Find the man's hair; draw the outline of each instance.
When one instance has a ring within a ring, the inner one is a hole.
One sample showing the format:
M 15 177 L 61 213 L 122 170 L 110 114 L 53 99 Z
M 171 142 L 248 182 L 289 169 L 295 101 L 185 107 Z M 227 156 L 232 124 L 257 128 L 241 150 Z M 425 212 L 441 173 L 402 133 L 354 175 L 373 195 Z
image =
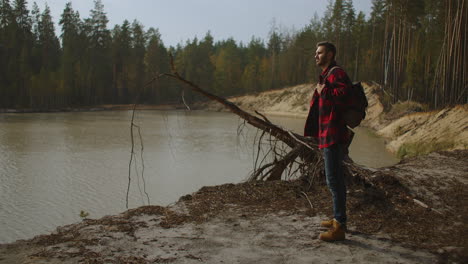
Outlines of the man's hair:
M 324 46 L 327 53 L 330 52 L 332 52 L 333 56 L 332 59 L 335 59 L 336 53 L 336 48 L 334 44 L 328 41 L 320 41 L 322 42 L 318 42 L 316 46 L 317 46 L 317 49 L 320 46 Z

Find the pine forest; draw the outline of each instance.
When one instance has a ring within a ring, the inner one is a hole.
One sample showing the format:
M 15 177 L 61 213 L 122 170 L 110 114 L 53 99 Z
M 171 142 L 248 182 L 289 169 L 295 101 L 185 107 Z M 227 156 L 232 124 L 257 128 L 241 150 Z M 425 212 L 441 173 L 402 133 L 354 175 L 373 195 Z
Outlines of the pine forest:
M 392 102 L 411 100 L 421 102 L 433 109 L 451 105 L 468 103 L 468 40 L 468 0 L 373 0 L 370 15 L 355 10 L 352 0 L 329 0 L 325 14 L 311 14 L 310 23 L 299 30 L 281 30 L 279 26 L 272 23 L 267 40 L 253 36 L 249 43 L 242 43 L 231 38 L 215 42 L 209 31 L 200 39 L 195 37 L 174 47 L 165 45 L 157 28 L 147 28 L 136 20 L 109 28 L 107 15 L 101 0 L 94 0 L 94 7 L 85 19 L 74 9 L 71 2 L 66 4 L 57 26 L 53 22 L 50 9 L 47 5 L 41 9 L 36 3 L 30 11 L 26 0 L 0 0 L 0 108 L 16 108 L 47 109 L 105 104 L 126 104 L 133 103 L 156 104 L 179 103 L 184 87 L 173 81 L 163 78 L 150 82 L 156 74 L 170 71 L 170 53 L 174 58 L 175 65 L 179 73 L 206 90 L 221 96 L 228 96 L 259 92 L 316 81 L 319 73 L 314 58 L 317 41 L 329 40 L 337 45 L 337 63 L 346 69 L 352 80 L 380 83 Z M 190 102 L 203 99 L 187 90 L 184 98 Z

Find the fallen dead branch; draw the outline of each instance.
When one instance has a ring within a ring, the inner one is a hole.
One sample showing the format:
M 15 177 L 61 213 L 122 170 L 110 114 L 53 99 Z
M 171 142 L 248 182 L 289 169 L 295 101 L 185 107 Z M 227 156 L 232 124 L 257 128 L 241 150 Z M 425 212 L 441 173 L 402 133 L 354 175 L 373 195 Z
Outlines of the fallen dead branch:
M 186 79 L 179 74 L 174 64 L 173 58 L 171 55 L 171 73 L 165 73 L 161 75 L 175 80 L 184 84 L 193 91 L 221 104 L 233 113 L 237 115 L 247 123 L 257 128 L 262 131 L 259 142 L 255 142 L 258 147 L 254 170 L 249 180 L 251 181 L 260 180 L 264 181 L 290 178 L 296 173 L 307 183 L 309 187 L 318 182 L 324 182 L 323 171 L 323 159 L 315 139 L 303 136 L 275 125 L 262 114 L 257 111 L 254 111 L 259 117 L 253 115 L 241 109 L 236 105 L 226 99 L 208 92 L 204 90 L 196 84 Z M 378 182 L 377 178 L 373 176 L 371 172 L 360 166 L 354 163 L 345 163 L 346 173 L 353 181 L 380 189 L 382 184 Z M 265 134 L 269 134 L 273 139 L 269 140 L 269 149 L 265 155 L 272 155 L 272 161 L 263 165 L 263 162 L 257 163 L 261 145 Z M 289 150 L 278 151 L 278 143 L 286 145 Z M 289 168 L 289 175 L 283 176 L 287 168 Z M 385 193 L 385 189 L 380 191 Z
M 298 157 L 305 162 L 299 162 L 300 166 L 305 166 L 312 163 L 317 164 L 316 161 L 321 159 L 321 155 L 316 142 L 313 138 L 305 137 L 294 132 L 285 130 L 271 122 L 262 114 L 257 111 L 255 112 L 259 117 L 253 115 L 241 109 L 236 105 L 226 99 L 208 92 L 204 90 L 194 83 L 182 77 L 175 68 L 172 56 L 171 57 L 171 66 L 172 72 L 163 74 L 165 76 L 176 80 L 186 85 L 194 91 L 201 94 L 210 99 L 218 102 L 235 114 L 242 118 L 246 122 L 255 127 L 263 131 L 261 138 L 263 138 L 263 133 L 268 133 L 276 140 L 287 145 L 290 149 L 286 155 L 282 155 L 273 148 L 273 162 L 263 165 L 259 164 L 259 168 L 255 168 L 249 180 L 280 180 L 286 168 L 294 163 Z M 270 141 L 270 144 L 278 142 Z M 261 140 L 257 144 L 262 144 Z

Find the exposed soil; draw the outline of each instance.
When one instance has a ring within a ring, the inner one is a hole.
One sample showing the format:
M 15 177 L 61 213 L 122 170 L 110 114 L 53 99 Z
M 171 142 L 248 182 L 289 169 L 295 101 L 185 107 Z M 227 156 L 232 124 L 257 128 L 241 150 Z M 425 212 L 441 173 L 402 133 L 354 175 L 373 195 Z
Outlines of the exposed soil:
M 319 222 L 332 214 L 330 193 L 323 183 L 307 188 L 301 180 L 292 181 L 254 182 L 205 187 L 195 193 L 181 197 L 177 203 L 169 207 L 147 206 L 129 210 L 121 214 L 97 219 L 86 219 L 82 222 L 58 228 L 54 233 L 0 246 L 0 264 L 7 263 L 336 263 L 468 263 L 468 230 L 465 226 L 468 221 L 468 151 L 465 144 L 467 134 L 466 105 L 429 113 L 416 113 L 408 115 L 392 114 L 396 121 L 385 118 L 384 107 L 379 98 L 381 92 L 376 85 L 364 84 L 370 105 L 365 125 L 380 131 L 390 131 L 387 136 L 392 144 L 396 140 L 404 144 L 426 139 L 452 138 L 463 150 L 433 153 L 415 158 L 404 159 L 397 165 L 379 169 L 354 168 L 348 175 L 365 175 L 371 182 L 353 180 L 361 177 L 348 177 L 348 213 L 349 217 L 347 238 L 344 242 L 328 243 L 317 240 L 318 234 L 324 231 Z M 247 110 L 258 110 L 268 114 L 306 116 L 311 86 L 304 85 L 265 93 L 260 95 L 232 98 L 233 102 Z M 209 103 L 200 107 L 216 111 L 213 104 Z M 111 106 L 122 109 L 127 106 Z M 453 135 L 446 131 L 455 131 Z
M 347 263 L 462 263 L 468 261 L 468 233 L 464 225 L 468 220 L 467 200 L 468 166 L 467 161 L 468 151 L 435 153 L 431 156 L 406 160 L 397 165 L 379 170 L 360 169 L 359 172 L 375 178 L 380 185 L 373 187 L 349 180 L 348 197 L 349 231 L 344 242 L 332 243 L 320 242 L 317 237 L 324 229 L 319 226 L 319 222 L 331 214 L 331 198 L 327 187 L 322 184 L 307 190 L 300 180 L 293 181 L 255 182 L 201 188 L 198 192 L 181 197 L 177 203 L 169 207 L 147 206 L 129 210 L 119 215 L 85 220 L 80 223 L 58 228 L 53 234 L 38 236 L 33 239 L 0 246 L 0 263 L 254 263 L 328 263 L 338 261 Z M 423 183 L 431 192 L 420 189 L 421 182 L 430 181 L 437 177 L 443 187 L 438 188 L 434 185 Z M 452 168 L 449 174 L 439 169 L 441 161 L 444 167 Z

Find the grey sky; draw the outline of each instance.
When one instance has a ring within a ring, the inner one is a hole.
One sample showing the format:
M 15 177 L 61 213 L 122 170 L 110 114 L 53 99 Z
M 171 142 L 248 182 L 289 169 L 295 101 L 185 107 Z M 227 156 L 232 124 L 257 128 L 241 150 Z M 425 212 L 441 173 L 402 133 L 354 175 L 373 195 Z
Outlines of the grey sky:
M 109 20 L 108 26 L 111 30 L 115 24 L 121 24 L 126 19 L 132 22 L 135 18 L 142 23 L 146 30 L 150 27 L 159 28 L 164 44 L 174 46 L 196 36 L 201 39 L 209 30 L 216 41 L 232 37 L 237 41 L 248 43 L 252 36 L 266 39 L 270 30 L 273 19 L 280 28 L 289 29 L 300 29 L 309 23 L 315 12 L 322 17 L 329 0 L 102 0 Z M 57 31 L 61 30 L 58 24 L 61 14 L 68 0 L 35 0 L 42 13 L 46 2 L 50 7 Z M 81 19 L 89 17 L 89 12 L 94 6 L 93 0 L 71 0 L 73 9 L 79 11 Z M 362 11 L 368 16 L 371 5 L 371 0 L 353 0 L 356 13 Z M 28 0 L 30 9 L 34 1 Z

